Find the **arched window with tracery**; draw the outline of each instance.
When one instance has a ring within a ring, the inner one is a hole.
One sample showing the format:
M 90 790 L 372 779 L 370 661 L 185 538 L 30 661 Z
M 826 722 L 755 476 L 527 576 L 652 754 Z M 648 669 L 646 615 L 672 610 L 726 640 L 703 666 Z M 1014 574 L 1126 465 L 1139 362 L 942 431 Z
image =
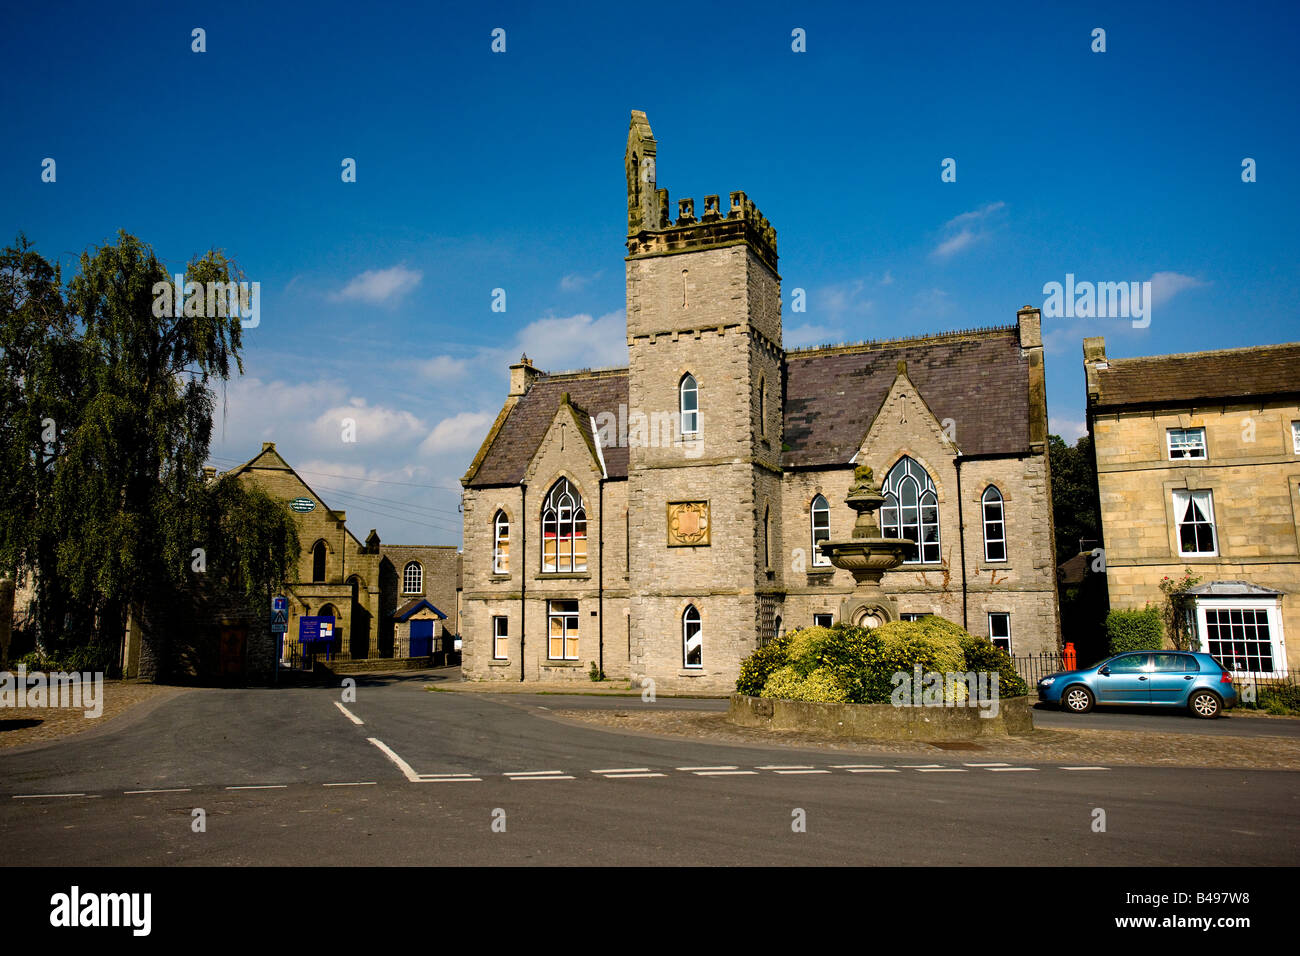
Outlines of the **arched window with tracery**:
M 543 505 L 542 518 L 543 556 L 542 571 L 552 573 L 579 572 L 587 570 L 587 549 L 586 516 L 581 495 L 567 478 L 562 478 L 554 484 Z
M 679 386 L 679 395 L 681 430 L 683 434 L 693 434 L 699 432 L 700 417 L 698 387 L 695 377 L 688 372 L 682 379 Z
M 814 566 L 822 567 L 831 565 L 830 559 L 819 550 L 818 546 L 821 542 L 830 540 L 829 517 L 829 506 L 826 498 L 822 494 L 817 494 L 812 501 L 810 511 L 812 553 Z
M 702 659 L 702 624 L 699 610 L 693 605 L 688 605 L 682 616 L 682 622 L 684 666 L 691 668 L 698 668 L 703 666 Z
M 921 465 L 911 458 L 904 456 L 891 468 L 882 487 L 885 502 L 880 511 L 880 521 L 883 537 L 905 538 L 915 543 L 915 547 L 903 562 L 908 564 L 923 563 L 938 563 L 940 559 L 940 532 L 936 489 L 931 477 Z

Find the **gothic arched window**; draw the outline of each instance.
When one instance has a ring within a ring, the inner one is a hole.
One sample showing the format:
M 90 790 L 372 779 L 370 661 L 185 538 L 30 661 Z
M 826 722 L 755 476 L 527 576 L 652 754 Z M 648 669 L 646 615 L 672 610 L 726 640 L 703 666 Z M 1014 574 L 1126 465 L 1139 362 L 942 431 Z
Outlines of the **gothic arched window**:
M 510 531 L 509 526 L 509 520 L 504 511 L 498 510 L 494 519 L 494 531 L 493 572 L 497 574 L 509 574 Z
M 692 668 L 702 667 L 702 626 L 700 614 L 695 605 L 688 605 L 683 614 L 682 619 L 684 666 Z
M 940 535 L 936 491 L 932 480 L 924 468 L 911 458 L 904 456 L 891 468 L 882 487 L 886 501 L 880 512 L 880 521 L 883 537 L 905 538 L 915 543 L 915 549 L 905 558 L 904 563 L 938 563 L 940 559 Z
M 312 574 L 312 583 L 323 583 L 326 579 L 326 570 L 327 548 L 323 540 L 318 542 L 313 546 L 312 553 L 313 557 Z
M 698 386 L 695 377 L 688 373 L 683 377 L 679 386 L 681 428 L 682 434 L 693 434 L 699 432 L 699 411 Z
M 553 484 L 544 504 L 542 514 L 543 549 L 543 572 L 581 572 L 587 569 L 586 515 L 581 495 L 565 477 Z

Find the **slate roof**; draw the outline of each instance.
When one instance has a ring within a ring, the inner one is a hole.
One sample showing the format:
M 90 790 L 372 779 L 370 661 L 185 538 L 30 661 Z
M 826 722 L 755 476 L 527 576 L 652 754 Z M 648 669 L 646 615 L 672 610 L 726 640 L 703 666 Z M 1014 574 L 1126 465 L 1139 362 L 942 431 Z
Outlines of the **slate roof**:
M 628 369 L 616 369 L 540 376 L 511 411 L 470 483 L 471 487 L 519 483 L 559 406 L 562 394 L 568 391 L 571 404 L 577 408 L 586 432 L 590 431 L 589 417 L 597 417 L 606 412 L 618 417 L 620 408 L 628 403 Z M 627 477 L 628 448 L 603 446 L 602 450 L 609 478 Z
M 1093 406 L 1150 405 L 1218 400 L 1300 393 L 1300 342 L 1227 350 L 1145 357 L 1108 359 L 1108 367 L 1096 367 L 1097 397 Z
M 393 620 L 404 621 L 410 615 L 421 608 L 426 606 L 442 619 L 446 619 L 447 615 L 441 611 L 426 598 L 419 597 L 408 600 L 393 612 Z
M 1010 327 L 792 352 L 787 355 L 784 439 L 789 448 L 783 455 L 783 465 L 796 467 L 847 463 L 859 447 L 895 379 L 899 360 L 907 363 L 907 375 L 940 423 L 950 417 L 956 424 L 956 440 L 964 455 L 1020 452 L 1029 448 L 1029 367 L 1020 350 L 1018 327 Z
M 1224 597 L 1247 596 L 1279 596 L 1282 592 L 1246 581 L 1234 581 L 1224 580 L 1211 582 L 1190 588 L 1185 593 L 1196 596 L 1219 596 Z
M 1019 453 L 1029 448 L 1029 369 L 1020 347 L 1017 325 L 895 340 L 787 352 L 783 464 L 789 468 L 847 464 L 860 445 L 896 377 L 898 361 L 906 361 L 908 376 L 939 421 L 950 418 L 956 422 L 957 443 L 965 455 Z M 469 485 L 473 487 L 519 484 L 566 390 L 589 432 L 589 419 L 607 411 L 618 416 L 619 406 L 628 404 L 628 369 L 541 375 L 510 412 Z M 627 478 L 627 447 L 601 447 L 609 478 Z

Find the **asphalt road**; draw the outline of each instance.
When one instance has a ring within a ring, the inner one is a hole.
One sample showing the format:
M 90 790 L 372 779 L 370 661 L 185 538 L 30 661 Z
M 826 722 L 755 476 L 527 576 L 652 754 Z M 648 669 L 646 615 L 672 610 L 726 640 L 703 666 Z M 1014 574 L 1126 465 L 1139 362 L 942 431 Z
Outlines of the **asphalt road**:
M 1123 767 L 1084 769 L 1048 765 L 994 766 L 953 757 L 860 757 L 628 735 L 558 721 L 543 708 L 593 706 L 717 707 L 710 701 L 427 693 L 420 675 L 360 680 L 356 701 L 341 708 L 338 689 L 194 690 L 95 734 L 0 757 L 0 830 L 6 865 L 267 864 L 855 864 L 1294 865 L 1300 857 L 1300 776 L 1293 772 Z M 194 809 L 202 809 L 207 830 L 194 833 Z M 1105 811 L 1105 832 L 1096 832 L 1097 810 Z

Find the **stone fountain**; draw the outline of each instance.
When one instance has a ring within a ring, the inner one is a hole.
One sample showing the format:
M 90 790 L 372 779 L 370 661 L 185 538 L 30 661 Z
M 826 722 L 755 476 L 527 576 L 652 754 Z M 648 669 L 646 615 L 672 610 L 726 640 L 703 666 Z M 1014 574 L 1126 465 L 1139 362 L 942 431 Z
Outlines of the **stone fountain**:
M 899 566 L 913 543 L 908 538 L 882 538 L 876 513 L 886 501 L 875 482 L 872 469 L 866 465 L 858 465 L 854 472 L 854 481 L 845 501 L 858 515 L 849 541 L 823 542 L 818 546 L 835 567 L 850 571 L 856 583 L 855 591 L 841 603 L 839 621 L 870 628 L 898 619 L 897 603 L 883 592 L 880 583 L 883 574 Z

